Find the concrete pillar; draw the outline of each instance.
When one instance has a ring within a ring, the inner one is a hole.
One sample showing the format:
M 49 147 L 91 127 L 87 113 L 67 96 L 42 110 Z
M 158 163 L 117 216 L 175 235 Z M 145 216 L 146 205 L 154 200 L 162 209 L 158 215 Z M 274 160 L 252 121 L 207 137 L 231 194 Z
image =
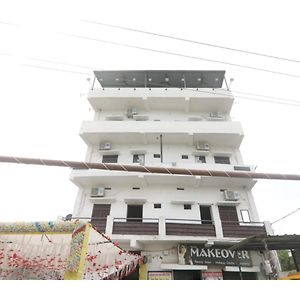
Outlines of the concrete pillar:
M 263 222 L 267 233 L 267 235 L 274 235 L 274 231 L 273 230 L 270 222 L 269 221 L 265 221 Z
M 216 205 L 212 205 L 211 207 L 211 211 L 215 227 L 216 235 L 216 237 L 220 239 L 224 237 L 223 234 L 222 225 L 219 213 L 218 206 Z
M 114 220 L 113 216 L 109 215 L 107 216 L 106 227 L 105 234 L 109 236 L 112 235 L 113 231 L 113 224 Z
M 166 234 L 166 222 L 165 217 L 161 216 L 159 218 L 159 228 L 158 233 L 159 231 L 159 236 L 165 236 Z

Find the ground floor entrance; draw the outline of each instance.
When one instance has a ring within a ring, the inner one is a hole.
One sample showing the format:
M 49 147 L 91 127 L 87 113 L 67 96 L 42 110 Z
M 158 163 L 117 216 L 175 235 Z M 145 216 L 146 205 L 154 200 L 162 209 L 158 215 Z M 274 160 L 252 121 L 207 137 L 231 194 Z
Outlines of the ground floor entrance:
M 236 272 L 229 272 L 223 271 L 223 280 L 257 280 L 257 273 L 253 272 L 241 272 L 243 273 Z
M 176 280 L 200 280 L 202 279 L 201 275 L 201 271 L 199 270 L 174 270 L 173 273 L 173 279 Z

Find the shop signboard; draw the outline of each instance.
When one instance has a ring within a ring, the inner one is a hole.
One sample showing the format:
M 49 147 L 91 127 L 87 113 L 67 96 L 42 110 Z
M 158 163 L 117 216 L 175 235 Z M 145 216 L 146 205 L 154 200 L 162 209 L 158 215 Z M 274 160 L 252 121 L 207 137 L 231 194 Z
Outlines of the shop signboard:
M 160 271 L 149 271 L 148 274 L 148 280 L 172 280 L 172 272 Z
M 252 262 L 251 257 L 249 251 L 245 250 L 231 250 L 227 248 L 218 248 L 214 247 L 206 248 L 201 245 L 196 245 L 180 244 L 178 247 L 178 263 L 182 265 L 212 265 L 233 266 L 252 267 Z

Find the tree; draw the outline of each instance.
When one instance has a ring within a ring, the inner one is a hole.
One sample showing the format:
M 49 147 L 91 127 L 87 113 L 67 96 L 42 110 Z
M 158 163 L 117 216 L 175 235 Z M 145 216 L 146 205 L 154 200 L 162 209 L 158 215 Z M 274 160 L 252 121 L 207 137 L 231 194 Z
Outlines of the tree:
M 291 254 L 289 250 L 280 250 L 278 251 L 277 251 L 282 271 L 288 271 L 295 270 L 295 266 L 292 255 Z

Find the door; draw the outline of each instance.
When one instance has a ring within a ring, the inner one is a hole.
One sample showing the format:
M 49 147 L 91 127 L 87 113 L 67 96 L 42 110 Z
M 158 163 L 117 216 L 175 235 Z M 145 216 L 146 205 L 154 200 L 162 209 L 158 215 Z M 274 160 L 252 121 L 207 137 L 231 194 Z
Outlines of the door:
M 128 205 L 127 210 L 127 222 L 142 222 L 143 214 L 143 205 Z
M 97 228 L 97 230 L 105 234 L 107 217 L 110 213 L 111 204 L 94 204 L 91 222 L 93 226 Z
M 174 280 L 201 280 L 201 271 L 199 270 L 173 270 Z

